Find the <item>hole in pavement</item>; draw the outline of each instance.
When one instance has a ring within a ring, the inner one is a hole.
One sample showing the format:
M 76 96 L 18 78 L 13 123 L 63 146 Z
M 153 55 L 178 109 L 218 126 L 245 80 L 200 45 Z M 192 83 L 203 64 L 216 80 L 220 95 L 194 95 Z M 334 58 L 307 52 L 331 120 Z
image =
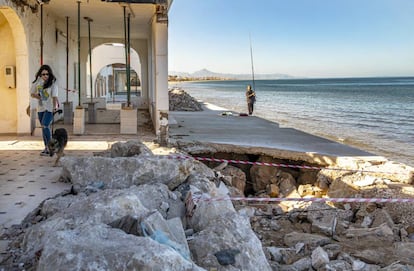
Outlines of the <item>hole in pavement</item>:
M 2 214 L 6 214 L 8 212 L 0 211 L 0 216 Z
M 22 205 L 24 203 L 22 202 L 16 202 L 15 205 Z
M 13 182 L 15 180 L 10 179 L 6 180 L 9 182 Z
M 47 190 L 47 188 L 46 187 L 42 187 L 41 190 Z
M 6 193 L 2 195 L 7 196 L 12 195 L 9 193 Z
M 37 181 L 31 180 L 28 181 L 32 183 L 36 182 Z
M 35 197 L 35 195 L 34 194 L 30 194 L 29 197 Z
M 19 186 L 16 188 L 20 189 L 25 188 L 23 186 Z

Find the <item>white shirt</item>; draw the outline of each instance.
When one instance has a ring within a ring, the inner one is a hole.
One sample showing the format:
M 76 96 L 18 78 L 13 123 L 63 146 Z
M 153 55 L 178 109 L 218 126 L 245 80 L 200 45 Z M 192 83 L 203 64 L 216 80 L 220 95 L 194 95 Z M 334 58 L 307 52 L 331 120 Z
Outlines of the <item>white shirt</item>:
M 39 94 L 41 95 L 41 99 L 36 101 L 38 101 L 38 105 L 37 110 L 38 112 L 42 112 L 46 111 L 53 112 L 54 106 L 53 101 L 53 97 L 58 97 L 58 88 L 56 82 L 52 83 L 52 84 L 49 88 L 43 89 L 43 80 L 40 76 L 32 85 L 30 91 L 31 94 Z

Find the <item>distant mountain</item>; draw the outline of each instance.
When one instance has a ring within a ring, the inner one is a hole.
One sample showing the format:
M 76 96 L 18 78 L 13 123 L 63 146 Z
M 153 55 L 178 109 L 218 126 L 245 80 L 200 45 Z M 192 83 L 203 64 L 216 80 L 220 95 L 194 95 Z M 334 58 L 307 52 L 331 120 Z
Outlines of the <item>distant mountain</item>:
M 250 74 L 241 74 L 221 73 L 217 73 L 210 71 L 206 69 L 202 69 L 193 73 L 183 72 L 169 71 L 169 75 L 171 76 L 175 76 L 191 78 L 214 77 L 226 79 L 243 80 L 247 80 L 252 79 L 252 75 Z M 288 79 L 297 78 L 295 77 L 290 75 L 284 74 L 255 74 L 255 79 L 259 80 L 262 79 Z

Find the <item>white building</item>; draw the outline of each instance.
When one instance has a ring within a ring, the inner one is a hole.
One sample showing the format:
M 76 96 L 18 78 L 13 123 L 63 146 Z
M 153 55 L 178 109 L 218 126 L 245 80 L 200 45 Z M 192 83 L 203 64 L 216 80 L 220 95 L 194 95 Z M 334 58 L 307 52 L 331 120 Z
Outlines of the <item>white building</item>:
M 29 134 L 33 128 L 33 123 L 26 113 L 27 106 L 31 103 L 29 89 L 35 75 L 41 64 L 47 64 L 51 66 L 57 79 L 59 87 L 59 98 L 61 102 L 68 102 L 75 117 L 73 121 L 74 131 L 83 125 L 83 118 L 76 118 L 77 110 L 85 110 L 86 104 L 91 98 L 95 100 L 113 98 L 109 92 L 114 83 L 117 93 L 125 86 L 125 78 L 121 74 L 126 62 L 124 46 L 111 46 L 115 44 L 125 44 L 128 36 L 130 41 L 130 63 L 132 75 L 131 98 L 134 109 L 148 109 L 157 135 L 163 139 L 168 137 L 168 46 L 168 12 L 172 0 L 33 0 L 0 0 L 0 34 L 2 38 L 0 44 L 0 91 L 3 97 L 0 101 L 0 134 Z M 91 92 L 90 76 L 89 49 L 92 53 L 92 90 Z M 82 128 L 77 132 L 82 135 Z M 135 82 L 139 77 L 139 83 Z

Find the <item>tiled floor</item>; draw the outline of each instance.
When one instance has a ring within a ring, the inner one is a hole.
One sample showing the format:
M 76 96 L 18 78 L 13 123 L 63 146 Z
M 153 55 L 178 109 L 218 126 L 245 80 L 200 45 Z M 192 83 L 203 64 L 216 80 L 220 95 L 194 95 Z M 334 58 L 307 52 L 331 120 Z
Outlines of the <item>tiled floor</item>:
M 69 185 L 58 181 L 61 171 L 61 167 L 51 167 L 54 158 L 48 157 L 41 157 L 38 150 L 0 150 L 0 222 L 4 227 L 8 227 L 14 224 L 20 223 L 22 217 L 23 218 L 45 199 L 55 195 L 68 188 Z
M 44 200 L 70 188 L 70 184 L 59 181 L 62 169 L 60 166 L 53 167 L 55 157 L 44 157 L 39 155 L 44 146 L 40 136 L 26 136 L 22 137 L 0 136 L 0 227 L 8 228 L 14 224 L 18 224 Z M 133 139 L 144 141 L 151 141 L 155 139 L 155 135 L 150 131 L 138 131 L 138 135 L 122 135 L 116 134 L 119 130 L 119 125 L 87 125 L 86 135 L 78 136 L 71 135 L 71 128 L 67 127 L 69 134 L 69 141 L 65 151 L 66 156 L 92 156 L 94 152 L 106 150 L 111 144 L 117 141 L 125 141 Z

